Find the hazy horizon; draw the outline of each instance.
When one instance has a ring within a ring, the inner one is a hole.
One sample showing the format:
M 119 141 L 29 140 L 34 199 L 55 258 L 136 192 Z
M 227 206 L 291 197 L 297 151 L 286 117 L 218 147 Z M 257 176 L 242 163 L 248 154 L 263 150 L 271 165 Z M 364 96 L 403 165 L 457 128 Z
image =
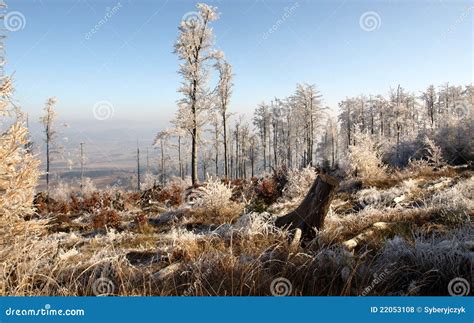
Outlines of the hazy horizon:
M 260 102 L 292 95 L 297 83 L 315 84 L 323 96 L 323 103 L 335 113 L 338 102 L 345 98 L 362 94 L 387 94 L 390 88 L 400 85 L 417 94 L 431 84 L 438 86 L 446 82 L 462 86 L 473 82 L 472 39 L 473 7 L 467 2 L 452 3 L 421 1 L 381 1 L 376 3 L 360 1 L 256 1 L 233 2 L 206 1 L 219 9 L 220 19 L 213 24 L 216 47 L 223 50 L 235 73 L 234 92 L 231 99 L 230 110 L 249 119 Z M 176 102 L 182 97 L 177 91 L 181 81 L 178 74 L 179 62 L 173 51 L 181 19 L 196 11 L 196 1 L 44 1 L 10 1 L 8 11 L 19 13 L 19 24 L 7 37 L 7 73 L 14 74 L 15 86 L 14 102 L 27 112 L 38 154 L 42 149 L 42 134 L 38 120 L 48 97 L 57 96 L 58 129 L 66 150 L 64 160 L 71 159 L 77 168 L 79 142 L 85 142 L 93 165 L 94 156 L 105 156 L 118 165 L 133 167 L 137 139 L 141 148 L 151 147 L 155 133 L 168 126 L 177 109 Z M 106 23 L 99 22 L 107 17 Z

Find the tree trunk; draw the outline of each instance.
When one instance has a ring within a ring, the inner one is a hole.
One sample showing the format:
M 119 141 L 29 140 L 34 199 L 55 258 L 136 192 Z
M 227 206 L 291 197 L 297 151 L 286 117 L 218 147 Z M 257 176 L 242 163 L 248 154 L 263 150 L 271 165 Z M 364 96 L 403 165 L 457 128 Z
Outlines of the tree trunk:
M 215 175 L 217 179 L 219 175 L 219 166 L 218 168 L 219 160 L 219 152 L 218 131 L 217 127 L 216 126 L 215 133 L 215 146 L 216 144 L 215 150 L 216 148 L 215 155 Z
M 46 189 L 49 199 L 49 183 L 50 165 L 50 141 L 49 126 L 47 126 L 46 129 Z
M 331 176 L 324 174 L 319 174 L 310 189 L 308 193 L 300 205 L 293 211 L 288 214 L 277 219 L 275 223 L 276 227 L 285 227 L 291 230 L 298 229 L 302 230 L 302 238 L 313 238 L 315 233 L 313 228 L 321 229 L 324 225 L 324 220 L 329 209 L 330 204 L 334 196 L 339 185 L 338 180 Z
M 184 171 L 182 163 L 181 154 L 181 136 L 178 136 L 178 153 L 179 167 L 179 171 L 180 177 L 183 181 L 184 179 Z
M 197 130 L 195 127 L 192 132 L 192 142 L 191 163 L 191 175 L 192 185 L 194 185 L 198 183 L 198 175 L 197 154 Z
M 163 140 L 162 138 L 160 142 L 161 148 L 161 183 L 164 187 L 165 181 L 165 166 L 164 149 L 164 145 Z
M 224 110 L 223 117 L 223 135 L 224 153 L 224 169 L 225 177 L 227 180 L 228 176 L 228 161 L 227 142 L 227 125 L 225 113 L 226 113 Z
M 139 192 L 141 191 L 141 187 L 140 169 L 140 151 L 138 145 L 138 139 L 137 142 L 137 191 Z

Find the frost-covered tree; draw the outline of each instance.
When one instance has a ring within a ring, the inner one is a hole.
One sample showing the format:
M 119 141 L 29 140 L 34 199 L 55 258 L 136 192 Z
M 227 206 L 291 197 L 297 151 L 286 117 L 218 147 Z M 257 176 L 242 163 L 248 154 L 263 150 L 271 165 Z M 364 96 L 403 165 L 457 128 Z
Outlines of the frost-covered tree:
M 191 138 L 191 177 L 193 185 L 198 182 L 198 138 L 200 129 L 205 121 L 203 113 L 210 108 L 209 90 L 207 85 L 211 60 L 219 58 L 219 54 L 213 50 L 214 40 L 213 34 L 210 24 L 218 18 L 217 8 L 201 3 L 197 4 L 198 14 L 197 19 L 189 19 L 182 21 L 179 27 L 179 35 L 175 47 L 175 52 L 181 61 L 179 72 L 183 79 L 182 84 L 179 90 L 184 96 L 179 102 L 178 120 L 181 127 L 189 131 Z
M 166 182 L 167 175 L 166 168 L 166 162 L 168 158 L 167 155 L 167 151 L 169 144 L 169 140 L 171 136 L 173 133 L 173 131 L 169 129 L 161 131 L 160 131 L 157 135 L 154 142 L 154 147 L 158 149 L 159 149 L 160 155 L 160 180 L 161 184 L 165 184 Z
M 367 132 L 360 132 L 358 129 L 354 134 L 356 144 L 349 146 L 348 158 L 347 165 L 354 175 L 366 179 L 375 178 L 379 178 L 384 175 L 386 166 L 382 163 L 382 156 L 381 145 L 374 140 Z
M 262 157 L 263 155 L 263 171 L 265 172 L 267 169 L 267 140 L 270 136 L 270 122 L 271 118 L 270 111 L 270 107 L 266 104 L 263 101 L 257 108 L 254 113 L 253 122 L 260 136 L 261 143 L 263 152 Z
M 12 79 L 8 76 L 6 76 L 3 69 L 5 65 L 3 35 L 0 35 L 0 221 L 0 228 L 4 225 L 11 227 L 11 223 L 10 219 L 17 219 L 33 212 L 32 205 L 33 198 L 38 179 L 38 170 L 39 162 L 32 154 L 29 145 L 29 132 L 26 126 L 26 118 L 19 108 L 12 105 L 11 98 L 14 89 Z M 0 2 L 0 9 L 6 8 L 2 1 Z M 7 237 L 1 236 L 6 241 Z M 0 23 L 3 23 L 0 18 Z
M 40 120 L 44 127 L 45 140 L 46 146 L 46 189 L 48 193 L 49 191 L 50 174 L 51 156 L 53 152 L 57 132 L 55 129 L 55 121 L 57 117 L 54 107 L 58 100 L 54 97 L 47 99 L 44 110 L 44 115 L 40 119 Z
M 435 107 L 436 97 L 436 91 L 434 86 L 430 85 L 425 92 L 423 92 L 421 97 L 424 101 L 426 109 L 426 112 L 429 119 L 431 128 L 433 128 L 435 123 L 435 115 L 436 111 Z
M 228 169 L 228 140 L 227 136 L 228 128 L 228 120 L 230 116 L 228 111 L 230 98 L 232 93 L 232 89 L 233 85 L 232 80 L 233 76 L 232 71 L 232 66 L 225 60 L 221 59 L 216 62 L 215 67 L 218 71 L 219 75 L 219 79 L 217 89 L 217 109 L 221 117 L 222 121 L 222 126 L 223 140 L 222 140 L 224 151 L 224 174 L 227 179 L 229 174 Z M 216 150 L 216 176 L 217 174 L 217 164 L 218 166 L 217 157 L 217 147 Z
M 221 131 L 223 130 L 221 126 L 221 121 L 220 123 L 219 117 L 217 113 L 212 113 L 209 115 L 211 128 L 210 131 L 212 133 L 213 141 L 213 146 L 215 154 L 214 153 L 215 172 L 215 176 L 218 177 L 219 175 L 219 153 L 220 149 L 219 149 L 221 141 L 220 136 Z M 226 137 L 224 134 L 224 141 L 228 139 Z M 226 162 L 227 157 L 225 157 L 224 165 Z M 226 144 L 224 144 L 224 147 L 226 151 Z M 227 178 L 227 175 L 224 176 Z
M 303 123 L 305 132 L 304 141 L 305 139 L 306 148 L 304 158 L 304 164 L 309 165 L 313 165 L 314 156 L 315 138 L 318 116 L 320 116 L 321 110 L 321 99 L 322 97 L 315 85 L 302 84 L 298 84 L 294 97 L 296 103 L 296 107 L 299 111 L 300 119 Z
M 325 129 L 323 136 L 318 148 L 318 151 L 322 158 L 323 165 L 329 167 L 334 167 L 336 163 L 337 158 L 338 142 L 338 127 L 337 122 L 335 118 L 329 117 L 326 122 Z

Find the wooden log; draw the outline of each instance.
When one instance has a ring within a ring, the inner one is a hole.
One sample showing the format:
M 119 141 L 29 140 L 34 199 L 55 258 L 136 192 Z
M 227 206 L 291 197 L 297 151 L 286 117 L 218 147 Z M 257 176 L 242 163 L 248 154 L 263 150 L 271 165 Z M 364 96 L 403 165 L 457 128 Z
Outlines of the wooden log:
M 275 222 L 276 227 L 287 228 L 291 230 L 301 229 L 303 239 L 314 238 L 315 234 L 314 228 L 322 229 L 324 225 L 324 221 L 339 184 L 338 180 L 336 178 L 326 174 L 319 174 L 312 185 L 307 195 L 298 207 L 290 213 L 279 218 Z

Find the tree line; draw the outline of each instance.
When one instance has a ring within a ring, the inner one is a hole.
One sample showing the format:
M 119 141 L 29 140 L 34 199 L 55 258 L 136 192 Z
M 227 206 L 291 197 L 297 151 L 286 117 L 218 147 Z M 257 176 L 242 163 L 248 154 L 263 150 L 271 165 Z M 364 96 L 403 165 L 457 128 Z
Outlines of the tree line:
M 388 95 L 363 95 L 345 99 L 339 103 L 337 116 L 323 104 L 323 96 L 314 84 L 297 84 L 292 95 L 282 98 L 274 98 L 257 106 L 251 119 L 229 112 L 233 86 L 233 69 L 222 51 L 216 51 L 211 24 L 219 18 L 217 8 L 204 4 L 197 4 L 198 14 L 181 22 L 175 52 L 181 62 L 178 73 L 183 77 L 179 90 L 182 96 L 178 103 L 178 110 L 172 122 L 173 128 L 159 132 L 155 140 L 155 146 L 159 151 L 161 158 L 159 170 L 162 183 L 173 174 L 184 178 L 190 175 L 193 185 L 207 176 L 222 176 L 226 178 L 248 178 L 283 167 L 290 168 L 300 168 L 319 165 L 336 169 L 343 162 L 350 147 L 356 145 L 360 133 L 365 133 L 373 139 L 377 149 L 382 149 L 385 161 L 395 166 L 403 166 L 413 157 L 422 154 L 424 138 L 429 137 L 439 144 L 451 163 L 465 163 L 472 160 L 473 153 L 469 143 L 473 136 L 472 115 L 474 96 L 473 85 L 459 86 L 444 84 L 438 88 L 432 85 L 420 93 L 410 92 L 399 85 L 389 91 Z M 216 85 L 210 86 L 210 79 L 217 79 Z M 177 163 L 171 161 L 174 156 L 178 156 Z M 190 156 L 189 160 L 182 156 Z

